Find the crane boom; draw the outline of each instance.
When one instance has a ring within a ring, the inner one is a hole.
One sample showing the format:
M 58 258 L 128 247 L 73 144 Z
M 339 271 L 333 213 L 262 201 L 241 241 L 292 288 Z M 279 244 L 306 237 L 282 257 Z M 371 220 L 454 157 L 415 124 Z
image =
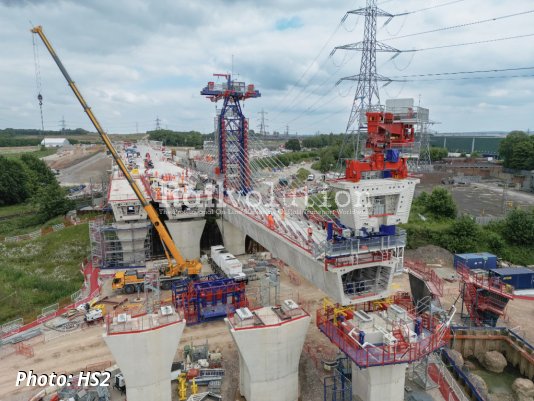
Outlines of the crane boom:
M 39 36 L 57 65 L 93 125 L 104 142 L 107 148 L 131 187 L 158 233 L 166 249 L 165 251 L 169 260 L 169 272 L 172 273 L 176 268 L 180 273 L 189 268 L 191 274 L 198 274 L 199 266 L 199 261 L 186 261 L 182 256 L 175 244 L 153 205 L 146 199 L 139 187 L 115 149 L 108 136 L 103 129 L 65 68 L 45 35 L 41 26 L 35 26 L 31 31 Z M 176 266 L 172 266 L 167 250 L 176 262 Z

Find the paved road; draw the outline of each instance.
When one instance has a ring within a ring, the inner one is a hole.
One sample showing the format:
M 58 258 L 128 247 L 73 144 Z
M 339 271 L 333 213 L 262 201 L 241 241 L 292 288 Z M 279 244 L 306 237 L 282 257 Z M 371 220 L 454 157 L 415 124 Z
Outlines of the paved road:
M 99 152 L 88 159 L 67 168 L 61 170 L 58 179 L 61 184 L 68 186 L 68 185 L 89 184 L 91 179 L 95 185 L 99 183 L 104 179 L 107 180 L 106 172 L 111 169 L 111 157 L 107 156 L 105 152 Z
M 477 183 L 466 186 L 447 186 L 457 204 L 460 213 L 467 213 L 474 216 L 503 216 L 503 188 L 490 183 Z M 512 190 L 509 189 L 506 200 L 512 202 L 513 207 L 525 208 L 534 205 L 534 194 Z M 416 197 L 423 191 L 430 193 L 436 185 L 430 184 L 421 184 L 416 187 Z

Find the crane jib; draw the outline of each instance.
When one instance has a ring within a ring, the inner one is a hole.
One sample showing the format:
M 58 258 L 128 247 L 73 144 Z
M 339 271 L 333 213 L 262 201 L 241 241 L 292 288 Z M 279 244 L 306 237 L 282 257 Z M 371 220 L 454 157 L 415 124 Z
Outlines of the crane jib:
M 124 175 L 141 204 L 147 213 L 148 217 L 156 229 L 166 249 L 175 260 L 177 264 L 173 264 L 170 258 L 166 252 L 169 263 L 169 274 L 173 276 L 186 270 L 191 274 L 199 274 L 202 266 L 199 261 L 186 261 L 178 250 L 165 226 L 160 219 L 157 211 L 146 198 L 114 148 L 109 138 L 94 115 L 65 68 L 44 33 L 41 26 L 36 26 L 30 31 L 35 34 L 38 34 L 78 100 L 108 149 L 119 168 Z

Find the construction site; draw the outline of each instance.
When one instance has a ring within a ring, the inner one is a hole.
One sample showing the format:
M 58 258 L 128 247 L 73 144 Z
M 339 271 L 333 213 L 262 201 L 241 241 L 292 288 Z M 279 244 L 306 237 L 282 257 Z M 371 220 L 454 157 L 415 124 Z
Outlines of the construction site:
M 399 17 L 381 9 L 375 0 L 367 0 L 364 6 L 346 13 L 361 18 L 365 27 L 362 42 L 336 47 L 333 52 L 353 49 L 361 53 L 360 74 L 343 79 L 355 81 L 356 89 L 346 133 L 338 154 L 347 146 L 353 157 L 340 159 L 340 172 L 321 172 L 308 160 L 287 165 L 275 156 L 265 136 L 252 134 L 244 102 L 262 102 L 262 88 L 230 72 L 212 74 L 192 102 L 209 102 L 215 106 L 214 114 L 205 116 L 214 125 L 213 138 L 204 142 L 202 149 L 172 146 L 146 136 L 126 141 L 109 135 L 87 103 L 68 66 L 72 64 L 39 24 L 30 31 L 56 66 L 99 137 L 100 144 L 69 147 L 44 158 L 63 186 L 75 186 L 71 199 L 87 187 L 91 207 L 68 214 L 74 226 L 86 215 L 90 252 L 79 263 L 84 285 L 66 303 L 59 299 L 31 322 L 21 317 L 0 323 L 0 401 L 209 401 L 497 401 L 534 401 L 534 268 L 518 265 L 490 252 L 452 252 L 434 245 L 410 247 L 409 219 L 419 195 L 440 185 L 449 190 L 461 213 L 484 225 L 501 220 L 514 208 L 533 208 L 534 196 L 512 184 L 514 174 L 501 179 L 510 183 L 501 188 L 493 178 L 504 171 L 485 175 L 487 161 L 431 161 L 430 133 L 432 109 L 411 98 L 380 99 L 378 83 L 387 79 L 377 73 L 376 53 L 398 51 L 376 40 L 377 20 Z M 426 221 L 420 201 L 416 213 L 421 221 Z M 262 109 L 261 132 L 266 128 Z

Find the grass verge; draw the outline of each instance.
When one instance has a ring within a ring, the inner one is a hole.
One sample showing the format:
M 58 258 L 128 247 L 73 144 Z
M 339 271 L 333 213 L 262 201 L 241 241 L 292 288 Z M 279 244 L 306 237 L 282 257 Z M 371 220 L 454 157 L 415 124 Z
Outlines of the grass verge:
M 0 243 L 0 309 L 0 324 L 18 317 L 23 317 L 25 322 L 31 321 L 41 313 L 41 309 L 56 302 L 66 306 L 70 301 L 70 295 L 79 289 L 83 282 L 83 277 L 80 271 L 80 262 L 89 254 L 89 237 L 87 224 L 81 224 L 32 240 L 15 243 Z

